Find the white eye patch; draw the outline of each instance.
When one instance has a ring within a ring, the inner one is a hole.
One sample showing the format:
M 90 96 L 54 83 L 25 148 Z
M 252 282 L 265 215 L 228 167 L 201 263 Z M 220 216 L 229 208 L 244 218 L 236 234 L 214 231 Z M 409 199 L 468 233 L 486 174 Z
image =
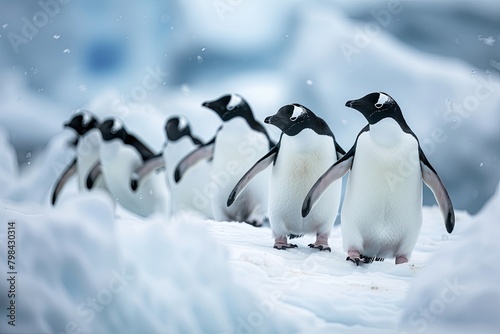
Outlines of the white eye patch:
M 379 93 L 379 97 L 377 103 L 376 102 L 375 107 L 379 109 L 380 108 L 389 100 L 389 97 L 386 95 L 382 93 Z
M 297 106 L 294 105 L 294 109 L 291 117 L 290 118 L 291 121 L 295 121 L 301 114 L 305 112 L 301 107 Z
M 119 119 L 115 119 L 113 122 L 113 127 L 112 125 L 111 131 L 112 133 L 116 133 L 117 132 L 123 128 L 123 124 L 122 123 Z
M 232 110 L 242 102 L 242 101 L 241 97 L 235 94 L 231 94 L 231 97 L 229 102 L 226 108 L 228 109 L 226 110 Z
M 92 117 L 89 113 L 85 112 L 82 113 L 83 121 L 83 125 L 85 126 L 89 124 L 92 118 Z
M 188 128 L 188 121 L 183 117 L 179 117 L 178 119 L 179 119 L 178 129 L 181 133 L 187 126 Z

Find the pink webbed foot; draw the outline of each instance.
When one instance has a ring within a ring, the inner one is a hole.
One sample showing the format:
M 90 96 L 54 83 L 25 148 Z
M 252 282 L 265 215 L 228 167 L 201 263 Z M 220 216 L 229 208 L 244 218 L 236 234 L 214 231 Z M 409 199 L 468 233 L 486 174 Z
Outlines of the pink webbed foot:
M 408 258 L 404 256 L 397 256 L 395 260 L 395 263 L 396 265 L 399 264 L 407 263 L 408 262 Z
M 309 247 L 318 249 L 321 251 L 327 251 L 331 252 L 331 248 L 329 247 L 328 240 L 328 236 L 323 234 L 319 235 L 317 235 L 316 241 L 314 244 L 310 244 L 308 245 Z
M 283 237 L 275 238 L 274 248 L 280 250 L 285 250 L 289 248 L 296 248 L 299 247 L 295 244 L 291 244 L 287 242 L 287 237 L 285 236 Z
M 361 259 L 361 255 L 358 251 L 354 250 L 349 250 L 348 253 L 348 257 L 347 255 L 346 261 L 351 261 L 355 263 L 357 267 L 358 266 L 359 266 Z

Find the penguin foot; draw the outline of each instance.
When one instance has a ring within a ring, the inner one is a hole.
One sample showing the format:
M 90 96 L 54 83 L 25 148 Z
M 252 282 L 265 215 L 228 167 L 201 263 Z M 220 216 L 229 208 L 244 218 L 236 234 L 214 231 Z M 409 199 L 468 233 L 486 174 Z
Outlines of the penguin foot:
M 316 240 L 314 244 L 310 244 L 308 245 L 309 247 L 318 249 L 321 251 L 327 251 L 331 252 L 331 248 L 329 247 L 328 240 L 328 235 L 326 234 L 318 234 L 316 238 Z
M 274 248 L 280 250 L 285 250 L 289 248 L 295 248 L 299 247 L 295 244 L 291 244 L 287 242 L 287 238 L 286 236 L 284 237 L 280 237 L 275 239 L 275 241 Z
M 256 220 L 252 220 L 250 221 L 246 221 L 244 222 L 252 226 L 257 227 L 261 227 L 263 224 L 264 223 Z
M 323 245 L 309 244 L 308 246 L 311 248 L 319 249 L 321 251 L 327 251 L 331 252 L 331 248 L 327 245 Z
M 346 259 L 347 261 L 351 261 L 355 263 L 358 267 L 361 264 L 368 264 L 377 261 L 383 262 L 385 258 L 377 257 L 371 257 L 360 254 L 359 252 L 354 250 L 350 250 L 348 253 L 348 257 Z
M 396 265 L 399 264 L 407 263 L 408 262 L 408 258 L 404 256 L 397 256 L 395 260 L 395 263 Z
M 348 257 L 347 255 L 346 261 L 351 261 L 357 265 L 355 266 L 359 266 L 361 262 L 361 255 L 358 251 L 354 250 L 349 250 L 348 253 Z
M 280 250 L 285 250 L 291 248 L 295 248 L 299 247 L 295 244 L 292 244 L 289 243 L 285 244 L 281 244 L 279 245 L 275 244 L 273 248 Z
M 360 253 L 360 258 L 363 262 L 364 263 L 371 263 L 375 261 L 378 261 L 383 262 L 384 260 L 384 258 L 375 257 L 371 257 L 365 256 L 361 254 Z

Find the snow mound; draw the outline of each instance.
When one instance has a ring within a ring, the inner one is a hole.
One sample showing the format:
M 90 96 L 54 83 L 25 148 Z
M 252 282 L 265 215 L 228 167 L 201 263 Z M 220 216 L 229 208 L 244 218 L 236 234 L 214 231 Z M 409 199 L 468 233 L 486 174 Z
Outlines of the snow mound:
M 0 332 L 19 333 L 166 333 L 179 333 L 290 332 L 298 330 L 275 313 L 272 322 L 262 315 L 269 308 L 258 303 L 251 293 L 235 282 L 228 267 L 226 251 L 208 235 L 203 227 L 190 224 L 197 219 L 190 216 L 180 216 L 166 223 L 158 216 L 140 220 L 122 213 L 120 218 L 114 216 L 113 203 L 104 194 L 94 193 L 69 194 L 55 209 L 35 205 L 25 206 L 3 200 L 0 218 L 2 222 L 14 221 L 16 228 L 16 294 L 17 318 L 15 327 L 9 326 L 6 321 L 0 321 Z M 1 297 L 0 308 L 6 311 L 10 299 Z M 6 228 L 0 232 L 1 244 L 6 245 Z M 1 261 L 6 264 L 6 247 L 1 247 Z M 7 282 L 4 278 L 0 284 L 1 291 L 8 291 Z
M 462 234 L 462 238 L 435 253 L 418 278 L 413 283 L 408 294 L 405 310 L 402 319 L 403 326 L 411 332 L 424 332 L 441 333 L 444 329 L 458 333 L 480 332 L 485 333 L 497 332 L 500 327 L 500 320 L 498 311 L 500 307 L 500 287 L 498 283 L 500 276 L 500 270 L 494 258 L 500 251 L 500 226 L 497 221 L 500 214 L 500 183 L 495 195 L 477 216 L 475 216 L 467 228 Z

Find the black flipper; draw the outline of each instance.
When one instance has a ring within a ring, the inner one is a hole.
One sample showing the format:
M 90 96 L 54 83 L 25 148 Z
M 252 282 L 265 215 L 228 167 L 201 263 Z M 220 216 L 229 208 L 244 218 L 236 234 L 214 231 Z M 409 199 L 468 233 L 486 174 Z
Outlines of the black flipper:
M 340 160 L 346 153 L 344 149 L 335 141 L 334 141 L 337 157 L 338 160 Z
M 71 176 L 75 175 L 77 171 L 77 159 L 75 158 L 64 171 L 58 180 L 55 187 L 53 191 L 51 202 L 52 205 L 55 205 L 56 200 L 65 184 Z
M 205 144 L 198 147 L 181 160 L 178 164 L 175 170 L 174 175 L 174 180 L 177 184 L 181 179 L 182 177 L 189 168 L 198 162 L 203 159 L 211 159 L 213 155 L 214 151 L 215 141 L 215 136 L 211 141 Z
M 339 160 L 326 171 L 316 182 L 312 187 L 305 198 L 302 207 L 302 217 L 306 217 L 310 212 L 314 206 L 321 196 L 332 183 L 336 180 L 344 176 L 349 170 L 352 166 L 354 155 L 354 150 L 355 146 Z
M 280 143 L 278 143 L 265 155 L 259 160 L 247 171 L 236 185 L 230 194 L 227 201 L 227 205 L 228 207 L 233 204 L 238 195 L 244 190 L 253 177 L 265 169 L 272 163 L 274 162 L 278 153 L 279 149 Z
M 101 162 L 97 162 L 92 168 L 86 180 L 86 186 L 88 190 L 91 190 L 93 187 L 97 179 L 102 173 L 102 167 L 100 163 Z
M 128 134 L 127 135 L 124 140 L 124 143 L 132 146 L 138 151 L 141 156 L 143 161 L 146 161 L 151 158 L 155 156 L 155 155 L 150 148 L 149 148 L 136 137 L 134 135 Z
M 422 177 L 425 183 L 432 191 L 437 202 L 439 206 L 445 222 L 445 226 L 448 233 L 450 233 L 453 231 L 455 223 L 455 218 L 453 206 L 451 200 L 445 187 L 437 173 L 427 159 L 420 147 L 419 148 L 419 152 L 420 162 L 422 173 Z
M 135 169 L 131 177 L 131 183 L 130 183 L 132 191 L 136 191 L 143 179 L 149 176 L 152 172 L 165 168 L 165 163 L 162 155 L 158 155 L 149 159 L 142 165 Z

